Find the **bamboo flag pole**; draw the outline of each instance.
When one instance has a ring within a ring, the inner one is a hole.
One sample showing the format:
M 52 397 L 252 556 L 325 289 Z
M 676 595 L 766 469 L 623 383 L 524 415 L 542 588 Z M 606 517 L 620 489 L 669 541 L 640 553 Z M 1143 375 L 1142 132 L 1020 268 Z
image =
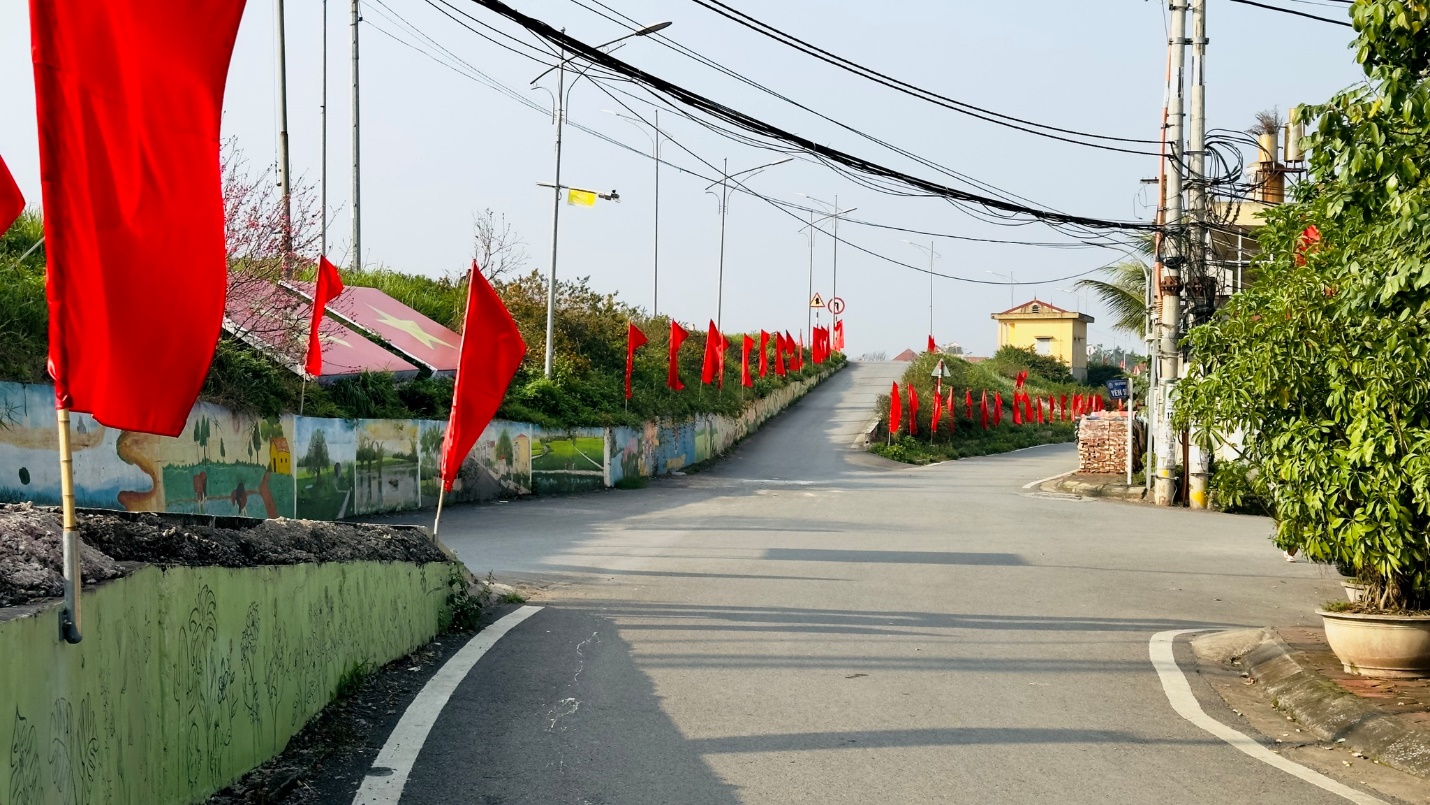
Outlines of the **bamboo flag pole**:
M 438 538 L 438 534 L 445 496 L 445 481 L 440 478 L 440 471 L 439 474 L 439 495 L 434 522 L 433 533 L 434 541 Z
M 434 542 L 438 541 L 438 536 L 447 483 L 446 478 L 447 471 L 446 462 L 447 453 L 446 444 L 450 436 L 452 417 L 455 411 L 457 399 L 457 379 L 456 372 L 460 372 L 462 353 L 465 343 L 465 317 L 466 313 L 464 309 L 462 338 L 458 343 L 457 369 L 454 375 L 452 402 L 449 411 L 447 427 L 444 431 L 443 443 L 441 447 L 442 455 L 438 462 L 439 466 L 438 478 L 439 484 L 439 494 L 433 529 Z M 467 278 L 468 286 L 468 305 L 471 300 L 472 283 L 474 278 L 473 274 L 478 268 L 474 259 Z
M 80 558 L 81 547 L 76 518 L 68 408 L 61 407 L 56 409 L 60 460 L 62 519 L 63 524 L 62 543 L 62 560 L 64 584 L 64 606 L 60 614 L 60 629 L 63 639 L 72 644 L 78 644 L 82 640 L 81 620 L 82 568 Z

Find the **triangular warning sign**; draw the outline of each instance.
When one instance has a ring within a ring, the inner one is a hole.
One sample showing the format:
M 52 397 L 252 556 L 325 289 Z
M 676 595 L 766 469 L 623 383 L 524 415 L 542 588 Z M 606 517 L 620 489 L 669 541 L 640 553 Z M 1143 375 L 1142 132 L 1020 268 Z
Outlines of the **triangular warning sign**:
M 825 308 L 825 304 L 820 294 L 815 293 L 809 304 L 809 308 Z

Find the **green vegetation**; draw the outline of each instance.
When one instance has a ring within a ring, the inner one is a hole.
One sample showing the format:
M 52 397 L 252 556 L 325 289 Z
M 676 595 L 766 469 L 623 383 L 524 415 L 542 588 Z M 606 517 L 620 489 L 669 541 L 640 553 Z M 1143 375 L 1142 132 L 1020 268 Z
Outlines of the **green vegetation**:
M 1367 606 L 1390 611 L 1430 608 L 1430 351 L 1430 112 L 1430 2 L 1396 0 L 1359 0 L 1350 10 L 1358 36 L 1356 55 L 1369 80 L 1322 103 L 1297 109 L 1296 118 L 1309 124 L 1307 174 L 1293 202 L 1268 211 L 1261 241 L 1263 279 L 1233 297 L 1213 321 L 1189 332 L 1193 373 L 1182 384 L 1178 416 L 1182 425 L 1197 423 L 1209 434 L 1238 428 L 1247 435 L 1243 452 L 1277 518 L 1276 544 L 1317 561 L 1352 569 L 1367 586 Z
M 30 251 L 43 237 L 43 224 L 37 209 L 26 210 L 8 231 L 0 234 L 0 378 L 29 382 L 43 382 L 47 379 L 46 369 L 48 312 L 45 294 L 44 251 L 42 246 Z
M 1103 392 L 1073 381 L 1065 365 L 1055 359 L 1035 354 L 1032 350 L 1004 346 L 993 358 L 976 364 L 951 356 L 928 352 L 911 363 L 900 382 L 901 393 L 912 383 L 920 400 L 917 437 L 903 433 L 891 443 L 886 440 L 890 398 L 887 394 L 881 396 L 876 406 L 881 422 L 880 434 L 869 447 L 872 452 L 894 460 L 918 464 L 1005 452 L 1035 445 L 1070 441 L 1075 437 L 1072 422 L 1014 425 L 1011 417 L 1016 375 L 1027 370 L 1026 390 L 1037 398 Z M 954 417 L 945 412 L 936 433 L 931 432 L 933 372 L 941 358 L 949 374 L 943 381 L 944 389 L 956 389 Z M 995 392 L 1002 392 L 1005 411 L 1001 425 L 983 430 L 977 404 L 983 390 L 987 391 L 991 410 Z M 973 419 L 967 418 L 964 390 L 974 391 Z M 907 396 L 904 396 L 904 417 L 908 416 Z

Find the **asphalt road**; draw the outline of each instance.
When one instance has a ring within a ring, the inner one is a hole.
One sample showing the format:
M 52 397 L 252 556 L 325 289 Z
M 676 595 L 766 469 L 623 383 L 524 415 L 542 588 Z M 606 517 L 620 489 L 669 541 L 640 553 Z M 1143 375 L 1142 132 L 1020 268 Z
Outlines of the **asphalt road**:
M 1263 519 L 1058 498 L 1027 491 L 1023 484 L 1073 468 L 1074 452 L 1068 444 L 914 469 L 850 448 L 874 400 L 903 365 L 856 364 L 817 390 L 708 472 L 651 483 L 650 488 L 448 510 L 442 536 L 476 572 L 543 585 L 546 609 L 511 631 L 474 667 L 442 713 L 412 771 L 402 803 L 1049 803 L 1344 803 L 1342 799 L 1248 757 L 1183 720 L 1172 710 L 1148 659 L 1148 640 L 1159 631 L 1206 627 L 1310 624 L 1315 604 L 1338 595 L 1338 583 L 1317 566 L 1286 563 L 1268 541 L 1269 523 Z

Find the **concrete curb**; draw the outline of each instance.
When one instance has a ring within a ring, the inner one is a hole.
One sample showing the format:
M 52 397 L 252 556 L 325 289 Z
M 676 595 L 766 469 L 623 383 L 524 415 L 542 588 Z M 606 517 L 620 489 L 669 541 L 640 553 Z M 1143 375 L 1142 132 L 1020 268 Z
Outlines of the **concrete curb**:
M 1132 502 L 1143 502 L 1146 494 L 1144 487 L 1128 487 L 1120 483 L 1092 483 L 1067 477 L 1060 477 L 1043 483 L 1041 487 L 1042 491 L 1077 495 L 1081 497 L 1121 500 Z M 1075 471 L 1064 475 L 1073 475 Z
M 1390 767 L 1422 777 L 1430 778 L 1430 729 L 1414 727 L 1403 720 L 1390 716 L 1298 661 L 1294 653 L 1273 629 L 1261 629 L 1221 633 L 1195 639 L 1192 644 L 1198 656 L 1222 662 L 1238 658 L 1245 671 L 1264 689 L 1274 707 L 1288 714 L 1317 738 L 1332 742 L 1340 742 Z M 1223 659 L 1216 659 L 1220 647 Z

